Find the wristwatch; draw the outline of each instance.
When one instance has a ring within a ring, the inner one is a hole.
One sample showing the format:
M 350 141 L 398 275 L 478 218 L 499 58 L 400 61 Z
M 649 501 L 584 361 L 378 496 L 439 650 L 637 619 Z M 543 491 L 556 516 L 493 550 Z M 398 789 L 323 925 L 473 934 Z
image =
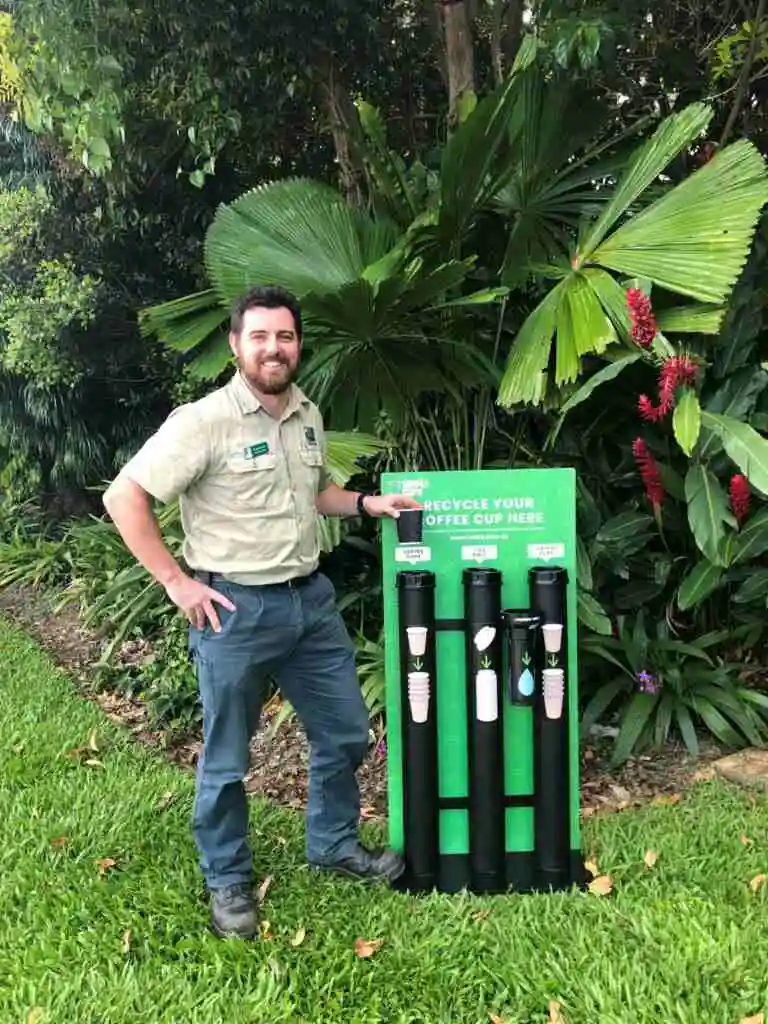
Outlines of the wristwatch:
M 368 495 L 362 493 L 358 493 L 356 504 L 357 510 L 359 515 L 364 517 L 369 515 L 364 505 L 364 500 Z

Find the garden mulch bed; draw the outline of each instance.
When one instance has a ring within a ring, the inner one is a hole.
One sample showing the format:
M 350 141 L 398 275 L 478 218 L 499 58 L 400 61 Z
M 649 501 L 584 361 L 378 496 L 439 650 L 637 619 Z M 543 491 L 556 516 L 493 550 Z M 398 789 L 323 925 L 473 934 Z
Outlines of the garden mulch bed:
M 73 606 L 54 612 L 51 597 L 31 587 L 13 587 L 0 592 L 0 613 L 27 631 L 82 688 L 85 697 L 97 702 L 108 716 L 130 730 L 138 741 L 149 745 L 186 770 L 194 770 L 200 746 L 199 734 L 175 739 L 149 728 L 143 703 L 111 692 L 98 692 L 92 687 L 93 667 L 100 657 L 101 641 L 83 628 Z M 670 744 L 659 752 L 631 759 L 617 771 L 607 767 L 608 741 L 596 736 L 594 742 L 583 746 L 581 774 L 582 815 L 586 817 L 599 812 L 612 812 L 652 801 L 673 803 L 690 783 L 713 774 L 712 764 L 726 752 L 711 741 L 703 742 L 699 759 L 692 758 L 682 745 Z M 304 809 L 307 791 L 308 748 L 302 731 L 296 720 L 285 722 L 276 732 L 270 727 L 279 707 L 275 701 L 265 709 L 264 724 L 252 743 L 251 767 L 245 783 L 249 792 L 286 807 Z M 375 741 L 359 776 L 364 820 L 382 820 L 386 814 L 387 771 L 384 745 Z

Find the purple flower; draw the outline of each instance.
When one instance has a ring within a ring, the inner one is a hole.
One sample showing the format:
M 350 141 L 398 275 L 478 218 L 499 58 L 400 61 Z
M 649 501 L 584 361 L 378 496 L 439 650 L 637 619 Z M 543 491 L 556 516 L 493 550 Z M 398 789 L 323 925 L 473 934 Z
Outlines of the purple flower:
M 644 670 L 643 670 L 636 676 L 640 692 L 654 694 L 659 690 L 659 685 L 656 677 Z
M 377 757 L 382 758 L 386 757 L 387 749 L 386 740 L 382 739 L 378 744 L 375 752 Z

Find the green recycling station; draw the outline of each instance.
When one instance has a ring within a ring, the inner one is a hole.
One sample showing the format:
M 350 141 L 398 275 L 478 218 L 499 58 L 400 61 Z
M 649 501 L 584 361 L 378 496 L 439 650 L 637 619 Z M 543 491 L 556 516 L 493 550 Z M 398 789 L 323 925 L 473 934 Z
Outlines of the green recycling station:
M 469 890 L 480 893 L 549 891 L 584 884 L 585 870 L 580 848 L 576 569 L 575 472 L 569 468 L 383 474 L 381 491 L 413 496 L 422 507 L 383 524 L 383 574 L 390 846 L 404 856 L 407 868 L 400 886 L 410 892 Z

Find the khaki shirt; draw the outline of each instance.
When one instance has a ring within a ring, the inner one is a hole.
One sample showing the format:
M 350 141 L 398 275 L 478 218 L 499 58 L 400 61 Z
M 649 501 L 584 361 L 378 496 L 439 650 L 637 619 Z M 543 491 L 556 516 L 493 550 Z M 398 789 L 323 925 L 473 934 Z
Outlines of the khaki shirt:
M 293 384 L 287 406 L 279 422 L 266 411 L 237 371 L 229 383 L 195 402 L 179 406 L 127 464 L 119 475 L 128 477 L 161 502 L 167 503 L 178 497 L 184 536 L 183 557 L 191 569 L 218 572 L 235 582 L 250 584 L 277 583 L 312 572 L 317 566 L 320 552 L 316 497 L 331 481 L 325 465 L 325 442 L 322 418 L 316 406 Z

